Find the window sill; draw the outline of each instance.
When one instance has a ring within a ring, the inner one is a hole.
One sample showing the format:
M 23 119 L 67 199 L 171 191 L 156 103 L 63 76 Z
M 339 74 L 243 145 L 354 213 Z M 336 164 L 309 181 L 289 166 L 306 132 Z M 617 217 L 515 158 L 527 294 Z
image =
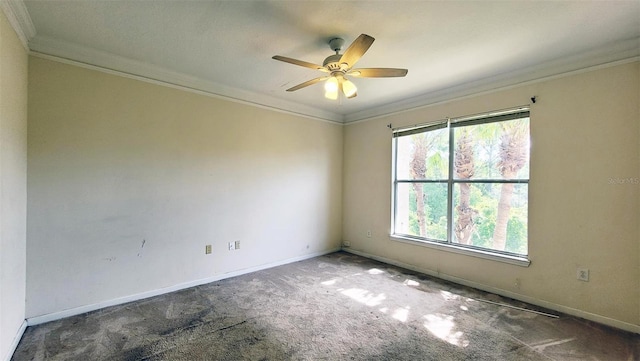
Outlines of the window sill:
M 425 240 L 421 240 L 395 235 L 390 235 L 391 240 L 440 250 L 474 257 L 496 261 L 524 267 L 528 267 L 531 262 L 528 258 L 508 255 L 475 249 L 471 249 L 450 244 L 446 244 Z

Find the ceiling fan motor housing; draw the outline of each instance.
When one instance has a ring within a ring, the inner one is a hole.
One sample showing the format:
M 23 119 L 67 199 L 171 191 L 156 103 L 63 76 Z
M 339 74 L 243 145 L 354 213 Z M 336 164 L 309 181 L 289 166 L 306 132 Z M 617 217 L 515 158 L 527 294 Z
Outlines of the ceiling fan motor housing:
M 333 72 L 334 71 L 340 71 L 344 70 L 341 67 L 339 62 L 342 56 L 341 54 L 336 54 L 328 57 L 324 60 L 323 65 L 324 67 Z

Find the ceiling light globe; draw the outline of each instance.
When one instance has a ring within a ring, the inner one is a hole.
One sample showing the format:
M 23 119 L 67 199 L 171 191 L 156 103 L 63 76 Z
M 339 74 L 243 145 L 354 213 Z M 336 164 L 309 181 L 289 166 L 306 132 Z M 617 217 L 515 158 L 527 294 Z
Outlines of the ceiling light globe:
M 357 95 L 357 89 L 354 83 L 346 79 L 345 79 L 342 84 L 343 91 L 345 95 L 347 98 L 351 98 Z
M 338 93 L 337 89 L 334 91 L 329 91 L 325 92 L 325 98 L 332 100 L 337 100 L 338 98 Z
M 326 93 L 333 92 L 337 93 L 338 89 L 338 80 L 337 78 L 332 76 L 325 82 L 325 86 L 324 86 Z

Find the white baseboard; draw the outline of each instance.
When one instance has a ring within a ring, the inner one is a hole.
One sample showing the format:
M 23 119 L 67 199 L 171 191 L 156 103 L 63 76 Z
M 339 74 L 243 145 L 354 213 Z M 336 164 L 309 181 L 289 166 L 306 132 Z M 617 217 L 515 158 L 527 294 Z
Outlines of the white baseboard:
M 640 325 L 633 324 L 577 309 L 534 298 L 524 295 L 501 289 L 475 282 L 426 269 L 388 258 L 375 255 L 345 247 L 341 250 L 354 254 L 421 273 L 448 281 L 507 297 L 574 316 L 630 332 L 640 334 Z
M 140 293 L 92 304 L 38 316 L 27 318 L 26 323 L 29 326 L 41 324 L 97 310 L 108 307 L 122 304 L 164 294 L 181 290 L 188 288 L 205 284 L 258 271 L 308 259 L 336 252 L 341 248 L 335 248 L 329 250 L 317 252 L 274 262 L 225 273 L 202 279 L 186 282 L 168 287 Z
M 28 325 L 26 320 L 24 321 L 23 321 L 14 338 L 10 346 L 6 355 L 3 359 L 3 360 L 8 361 L 10 361 Z

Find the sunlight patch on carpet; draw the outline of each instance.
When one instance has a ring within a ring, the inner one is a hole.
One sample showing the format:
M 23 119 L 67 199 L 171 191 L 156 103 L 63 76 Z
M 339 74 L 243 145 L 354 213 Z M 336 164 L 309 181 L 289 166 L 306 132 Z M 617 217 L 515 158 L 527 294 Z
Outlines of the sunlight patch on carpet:
M 395 310 L 393 315 L 392 316 L 393 318 L 402 322 L 406 322 L 408 318 L 409 312 L 409 307 L 405 307 L 407 308 L 399 308 Z
M 384 293 L 377 294 L 377 295 L 369 291 L 362 289 L 352 288 L 341 291 L 342 294 L 349 297 L 354 300 L 368 306 L 376 306 L 381 304 L 386 298 Z
M 403 284 L 408 286 L 412 286 L 416 287 L 420 285 L 420 283 L 413 280 L 408 279 L 404 281 Z
M 337 279 L 333 279 L 329 280 L 321 282 L 322 285 L 329 286 L 334 285 L 337 281 Z
M 424 325 L 432 334 L 440 339 L 449 343 L 450 344 L 461 347 L 466 347 L 469 345 L 469 341 L 464 338 L 464 332 L 454 330 L 455 324 L 453 316 L 451 316 L 440 314 L 432 314 L 424 316 L 426 320 Z
M 442 290 L 440 292 L 442 296 L 445 300 L 456 300 L 460 298 L 461 297 L 457 295 L 447 291 Z
M 381 270 L 376 268 L 371 268 L 373 269 L 368 270 L 368 273 L 374 275 L 382 274 L 385 272 Z

